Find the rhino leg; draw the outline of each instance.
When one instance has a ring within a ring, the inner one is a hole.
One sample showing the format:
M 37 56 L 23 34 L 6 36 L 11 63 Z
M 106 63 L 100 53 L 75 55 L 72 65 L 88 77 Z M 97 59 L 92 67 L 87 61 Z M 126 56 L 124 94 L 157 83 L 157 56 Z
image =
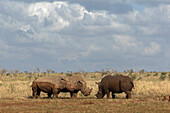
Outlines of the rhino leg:
M 32 94 L 34 100 L 36 98 L 37 86 L 37 85 L 34 81 L 32 84 Z
M 110 91 L 107 89 L 104 90 L 107 95 L 107 99 L 111 98 L 110 97 Z
M 129 91 L 125 91 L 126 95 L 126 99 L 130 99 L 131 97 L 131 92 Z
M 36 90 L 33 90 L 32 96 L 33 94 L 33 99 L 37 98 L 36 97 Z
M 48 93 L 48 98 L 51 98 L 52 93 Z
M 39 100 L 40 96 L 41 91 L 39 90 L 37 90 L 36 96 Z
M 54 99 L 58 98 L 59 91 L 57 91 L 59 90 L 54 88 L 53 91 L 53 95 Z
M 78 91 L 72 91 L 74 92 L 70 92 L 71 99 L 72 98 L 77 98 L 77 95 Z
M 112 91 L 112 97 L 114 100 L 115 96 L 115 95 Z

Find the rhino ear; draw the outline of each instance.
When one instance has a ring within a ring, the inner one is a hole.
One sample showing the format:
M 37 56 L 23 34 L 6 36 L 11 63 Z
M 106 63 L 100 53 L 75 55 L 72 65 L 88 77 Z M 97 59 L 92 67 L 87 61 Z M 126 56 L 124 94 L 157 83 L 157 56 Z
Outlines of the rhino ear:
M 61 83 L 65 83 L 66 81 L 66 79 L 65 78 L 61 78 L 60 81 Z
M 84 84 L 80 81 L 76 82 L 81 85 Z
M 98 85 L 100 85 L 100 82 L 94 82 Z
M 61 79 L 61 80 L 66 81 L 66 79 L 62 78 Z
M 84 84 L 80 81 L 79 81 L 75 83 L 75 85 L 80 86 L 82 86 Z

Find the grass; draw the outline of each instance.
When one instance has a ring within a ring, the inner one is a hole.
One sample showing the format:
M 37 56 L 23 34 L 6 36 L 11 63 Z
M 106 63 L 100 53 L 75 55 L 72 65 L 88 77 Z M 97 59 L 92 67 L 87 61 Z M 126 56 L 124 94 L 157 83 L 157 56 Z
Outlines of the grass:
M 156 72 L 159 73 L 154 77 L 155 73 L 146 73 L 142 74 L 136 73 L 131 74 L 134 80 L 135 89 L 132 90 L 132 99 L 127 100 L 124 93 L 116 94 L 116 99 L 96 99 L 95 95 L 99 89 L 95 83 L 101 80 L 103 76 L 99 73 L 86 73 L 86 76 L 82 75 L 86 81 L 89 87 L 93 88 L 91 95 L 85 98 L 79 91 L 78 95 L 78 99 L 69 99 L 70 96 L 69 93 L 59 93 L 59 99 L 46 99 L 47 94 L 41 92 L 41 99 L 32 99 L 32 91 L 30 86 L 32 82 L 35 78 L 35 76 L 27 77 L 31 75 L 7 76 L 1 76 L 0 81 L 0 113 L 23 112 L 29 113 L 32 112 L 46 112 L 50 113 L 57 112 L 62 112 L 66 113 L 71 112 L 77 113 L 81 112 L 87 112 L 91 113 L 92 112 L 96 113 L 101 112 L 105 112 L 109 113 L 116 112 L 125 112 L 129 113 L 138 112 L 154 112 L 152 113 L 159 112 L 170 112 L 170 102 L 165 102 L 160 99 L 165 95 L 170 95 L 170 82 L 168 77 L 170 73 L 167 72 L 167 76 L 164 80 L 160 80 L 161 73 Z M 43 76 L 56 76 L 60 74 L 50 74 L 48 75 L 40 75 Z M 151 76 L 145 76 L 149 74 Z M 64 96 L 66 98 L 60 98 Z M 65 76 L 65 74 L 61 74 Z

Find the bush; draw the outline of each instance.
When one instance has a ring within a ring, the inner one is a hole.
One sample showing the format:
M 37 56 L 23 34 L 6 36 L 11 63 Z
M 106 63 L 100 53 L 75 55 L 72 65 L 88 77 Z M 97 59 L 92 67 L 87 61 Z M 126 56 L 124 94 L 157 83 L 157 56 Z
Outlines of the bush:
M 136 75 L 134 74 L 135 75 L 129 74 L 131 75 L 127 75 L 133 80 L 137 79 L 136 78 Z
M 161 75 L 166 75 L 167 73 L 166 72 L 162 72 Z
M 141 77 L 140 77 L 136 80 L 141 80 L 143 78 Z
M 150 75 L 151 74 L 147 74 L 146 77 L 149 77 Z
M 168 75 L 168 76 L 170 80 L 170 72 Z
M 95 74 L 94 76 L 91 76 L 91 78 L 96 78 Z
M 161 73 L 160 80 L 164 80 L 163 81 L 166 79 L 166 75 L 162 75 Z
M 158 73 L 156 73 L 152 76 L 158 76 Z
M 68 77 L 73 75 L 70 73 L 66 73 L 67 78 Z

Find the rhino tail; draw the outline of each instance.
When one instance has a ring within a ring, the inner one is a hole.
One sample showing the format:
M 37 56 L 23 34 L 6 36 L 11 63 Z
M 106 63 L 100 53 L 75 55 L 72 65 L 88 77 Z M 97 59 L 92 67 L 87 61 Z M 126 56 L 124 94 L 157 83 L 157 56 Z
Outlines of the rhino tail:
M 30 86 L 31 87 L 33 87 L 33 84 L 36 84 L 37 85 L 35 81 L 40 77 L 36 77 Z

